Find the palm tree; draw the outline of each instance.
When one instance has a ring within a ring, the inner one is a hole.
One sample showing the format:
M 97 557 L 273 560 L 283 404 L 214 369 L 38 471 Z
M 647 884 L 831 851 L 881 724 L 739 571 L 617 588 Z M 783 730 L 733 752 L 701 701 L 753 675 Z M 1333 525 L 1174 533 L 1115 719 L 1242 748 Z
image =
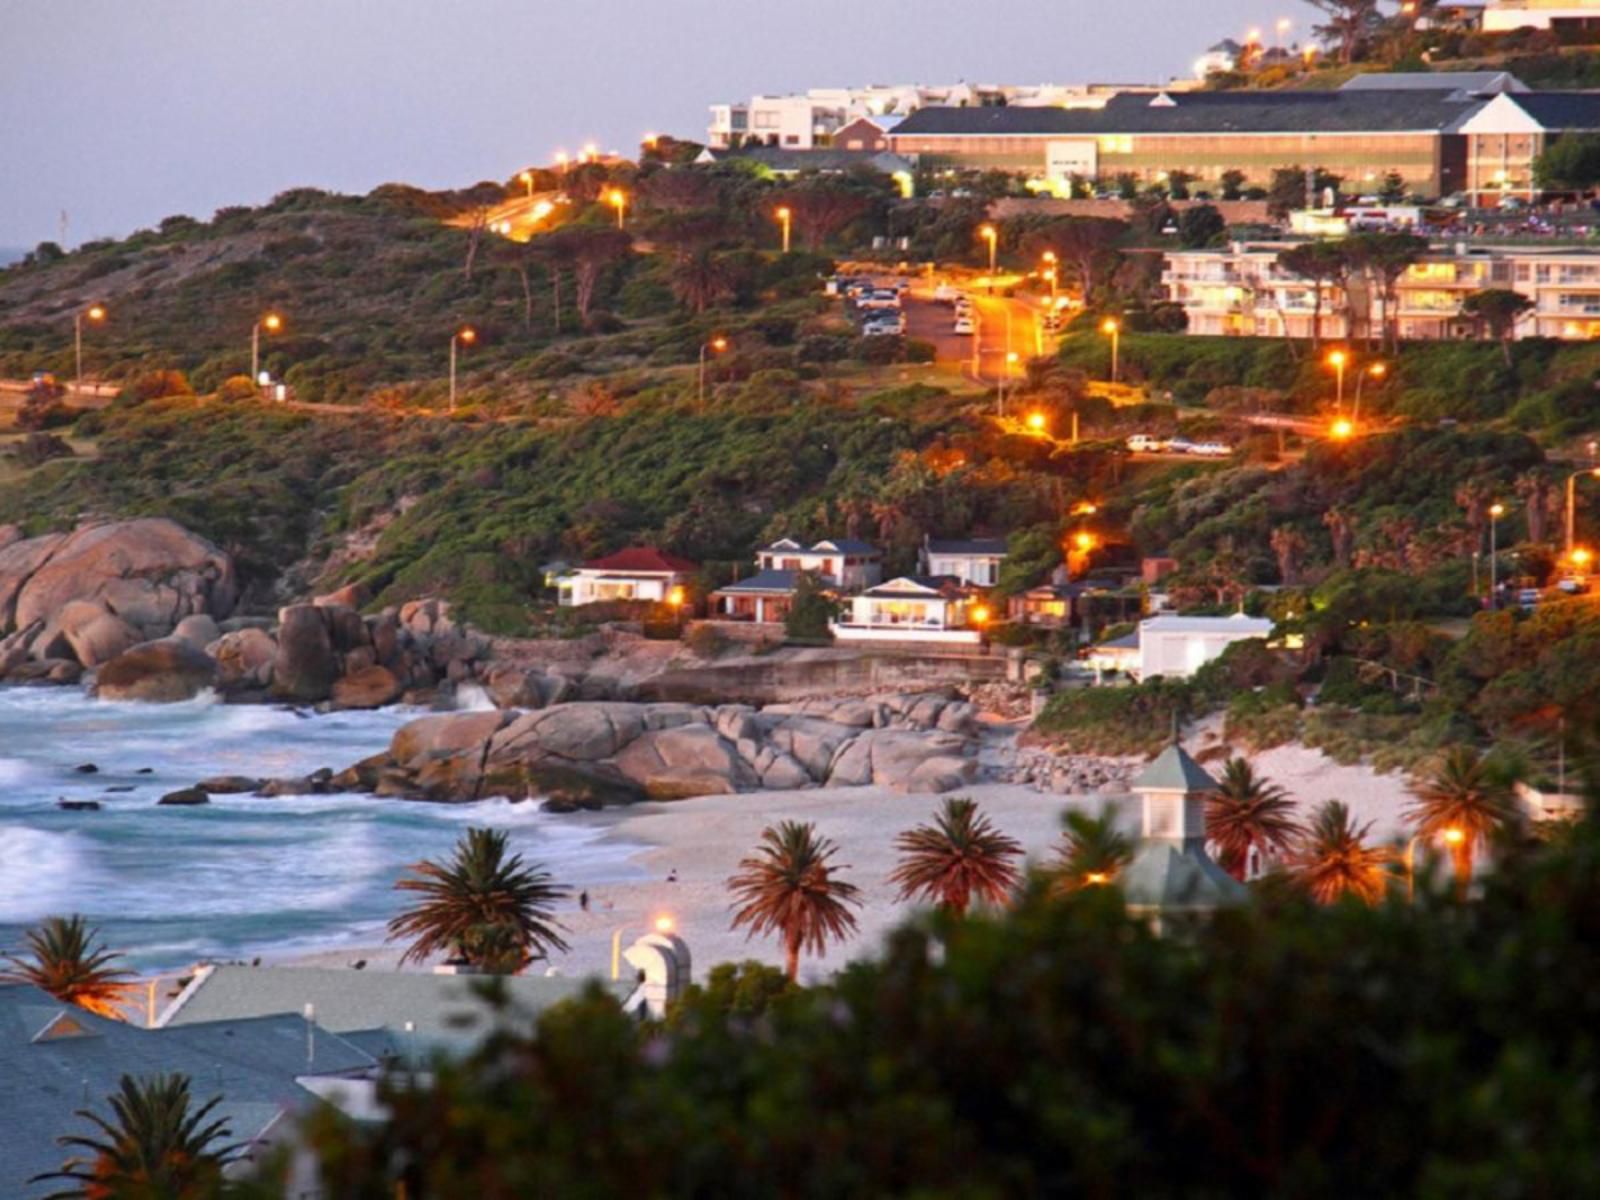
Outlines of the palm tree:
M 1237 879 L 1244 880 L 1252 848 L 1262 857 L 1287 851 L 1301 831 L 1299 823 L 1293 818 L 1294 802 L 1284 789 L 1257 775 L 1248 760 L 1235 756 L 1226 761 L 1218 789 L 1206 800 L 1206 835 L 1217 847 L 1219 864 Z
M 191 1113 L 188 1076 L 173 1073 L 142 1080 L 123 1074 L 117 1091 L 107 1098 L 113 1114 L 110 1121 L 87 1109 L 76 1114 L 96 1126 L 101 1136 L 77 1135 L 59 1137 L 58 1144 L 85 1152 L 68 1158 L 60 1171 L 39 1175 L 29 1182 L 66 1179 L 74 1186 L 51 1194 L 46 1200 L 112 1200 L 123 1197 L 158 1197 L 164 1200 L 209 1200 L 223 1192 L 223 1167 L 243 1147 L 217 1144 L 231 1135 L 226 1120 L 205 1121 L 222 1097 L 214 1097 Z
M 847 905 L 860 906 L 857 887 L 833 876 L 829 860 L 837 853 L 837 846 L 829 839 L 819 836 L 814 824 L 786 821 L 764 830 L 755 856 L 741 860 L 738 873 L 727 881 L 738 902 L 731 928 L 749 927 L 749 936 L 777 932 L 784 942 L 786 974 L 796 981 L 802 949 L 824 955 L 828 939 L 841 939 L 856 930 L 856 920 Z
M 1318 809 L 1310 825 L 1288 857 L 1288 866 L 1315 901 L 1329 905 L 1350 894 L 1369 904 L 1375 904 L 1383 897 L 1391 880 L 1390 867 L 1395 857 L 1390 849 L 1365 844 L 1372 822 L 1358 827 L 1344 802 L 1330 799 Z
M 1059 895 L 1075 892 L 1086 887 L 1113 883 L 1132 860 L 1134 847 L 1131 839 L 1117 828 L 1113 811 L 1108 807 L 1097 817 L 1079 812 L 1069 812 L 1064 816 L 1065 834 L 1054 865 L 1053 892 Z
M 82 915 L 46 918 L 39 929 L 28 932 L 26 938 L 32 961 L 8 955 L 4 959 L 14 968 L 0 978 L 30 984 L 66 1003 L 74 1004 L 98 1015 L 120 1019 L 120 1005 L 135 987 L 131 972 L 116 964 L 119 955 L 93 943 L 98 930 L 89 927 Z
M 1412 779 L 1407 786 L 1416 801 L 1403 814 L 1416 824 L 1418 837 L 1444 839 L 1450 848 L 1458 888 L 1464 890 L 1471 879 L 1475 848 L 1516 818 L 1510 782 L 1468 746 L 1455 746 L 1425 777 Z
M 1013 861 L 1024 853 L 1020 843 L 998 831 L 970 798 L 949 798 L 936 815 L 933 825 L 922 825 L 899 835 L 895 844 L 903 859 L 890 876 L 890 882 L 899 885 L 899 900 L 919 899 L 937 903 L 957 916 L 964 915 L 974 899 L 997 905 L 1003 904 L 1020 882 L 1021 872 Z
M 416 877 L 398 880 L 396 889 L 421 895 L 414 907 L 389 922 L 390 939 L 408 937 L 414 940 L 401 961 L 420 960 L 444 950 L 480 968 L 505 974 L 521 970 L 532 958 L 568 948 L 560 933 L 563 927 L 552 918 L 553 906 L 569 894 L 570 889 L 553 883 L 551 875 L 536 865 L 525 867 L 521 855 L 507 856 L 507 835 L 500 830 L 469 828 L 456 846 L 453 862 L 441 863 L 425 860 L 409 868 Z

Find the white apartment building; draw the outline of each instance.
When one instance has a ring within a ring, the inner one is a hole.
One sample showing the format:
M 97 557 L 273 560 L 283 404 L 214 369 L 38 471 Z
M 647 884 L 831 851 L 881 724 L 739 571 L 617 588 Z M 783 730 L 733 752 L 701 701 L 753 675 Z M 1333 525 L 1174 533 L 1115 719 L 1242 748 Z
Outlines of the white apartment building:
M 706 145 L 715 150 L 751 143 L 805 150 L 829 145 L 833 134 L 847 124 L 863 117 L 908 114 L 924 107 L 978 107 L 989 106 L 1099 108 L 1120 91 L 1156 92 L 1156 85 L 1083 84 L 993 85 L 959 83 L 947 85 L 874 85 L 858 88 L 816 88 L 785 95 L 755 95 L 749 101 L 711 105 Z
M 1575 26 L 1586 27 L 1600 27 L 1600 0 L 1489 0 L 1482 12 L 1482 29 L 1486 32 L 1508 32 L 1523 28 L 1552 29 Z
M 1517 327 L 1514 336 L 1583 340 L 1600 337 L 1600 252 L 1590 249 L 1507 246 L 1471 247 L 1437 247 L 1400 277 L 1393 314 L 1401 339 L 1432 340 L 1475 337 L 1481 332 L 1460 314 L 1462 303 L 1471 292 L 1491 288 L 1516 290 L 1532 299 L 1534 307 Z M 1199 335 L 1310 338 L 1316 299 L 1314 284 L 1282 269 L 1276 258 L 1291 242 L 1236 243 L 1224 249 L 1168 253 L 1162 275 L 1168 298 L 1186 309 L 1189 333 Z M 1380 329 L 1382 301 L 1375 288 L 1355 286 L 1348 297 L 1338 285 L 1324 284 L 1320 334 L 1325 339 L 1360 337 Z

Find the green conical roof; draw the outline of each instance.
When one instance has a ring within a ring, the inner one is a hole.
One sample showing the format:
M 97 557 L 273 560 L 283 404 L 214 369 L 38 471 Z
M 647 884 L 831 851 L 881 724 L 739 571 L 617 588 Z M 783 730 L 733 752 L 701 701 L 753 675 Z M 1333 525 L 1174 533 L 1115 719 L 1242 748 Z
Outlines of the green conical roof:
M 1174 740 L 1131 782 L 1130 789 L 1135 792 L 1149 791 L 1210 792 L 1216 790 L 1218 783 Z
M 1181 843 L 1159 839 L 1142 840 L 1133 860 L 1117 879 L 1130 910 L 1168 912 L 1202 912 L 1243 903 L 1248 893 L 1246 887 L 1224 871 L 1210 858 L 1197 840 Z

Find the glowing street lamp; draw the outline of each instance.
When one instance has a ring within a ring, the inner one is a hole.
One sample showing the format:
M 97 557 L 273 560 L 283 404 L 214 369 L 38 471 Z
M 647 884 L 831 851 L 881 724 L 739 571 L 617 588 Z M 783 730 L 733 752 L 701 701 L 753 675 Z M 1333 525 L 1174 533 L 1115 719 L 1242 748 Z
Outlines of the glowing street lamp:
M 1582 477 L 1588 476 L 1600 479 L 1600 467 L 1574 471 L 1567 480 L 1565 514 L 1565 552 L 1569 558 L 1574 555 L 1576 482 Z
M 985 224 L 979 228 L 978 235 L 988 243 L 989 269 L 988 290 L 991 294 L 994 290 L 994 278 L 997 267 L 997 253 L 998 231 L 993 224 Z
M 1415 859 L 1417 843 L 1426 835 L 1417 834 L 1408 841 L 1404 858 L 1406 873 L 1408 902 L 1415 902 Z M 1460 828 L 1452 826 L 1443 830 L 1439 836 L 1452 850 L 1465 843 L 1466 835 Z
M 705 404 L 706 366 L 708 352 L 721 353 L 728 348 L 728 340 L 719 334 L 700 346 L 699 357 L 698 386 L 698 407 L 703 410 Z
M 981 628 L 989 622 L 992 614 L 988 606 L 983 604 L 976 604 L 969 611 L 969 619 L 974 626 Z
M 1030 431 L 1037 435 L 1041 435 L 1047 430 L 1048 420 L 1046 414 L 1041 411 L 1036 410 L 1027 414 L 1026 423 Z
M 1497 538 L 1498 520 L 1507 512 L 1504 504 L 1497 502 L 1490 505 L 1488 509 L 1490 520 L 1490 608 L 1495 607 L 1497 594 Z
M 1373 362 L 1358 378 L 1353 414 L 1353 419 L 1359 422 L 1360 417 L 1362 396 L 1365 379 L 1369 377 L 1381 381 L 1387 374 L 1387 365 L 1382 362 Z
M 582 162 L 594 162 L 598 160 L 599 154 L 597 144 L 589 141 L 583 148 L 581 159 Z
M 458 345 L 472 345 L 477 339 L 476 331 L 470 326 L 464 326 L 451 335 L 449 347 L 449 412 L 454 413 L 456 409 L 457 395 L 457 363 Z
M 559 150 L 555 152 L 553 161 L 557 168 L 564 171 L 569 164 L 570 160 L 569 155 L 563 150 Z
M 627 202 L 627 195 L 621 188 L 611 188 L 606 197 L 608 203 L 616 209 L 617 226 L 619 230 L 624 229 L 625 213 Z
M 251 340 L 251 369 L 250 376 L 252 380 L 259 380 L 259 354 L 260 334 L 264 328 L 269 334 L 280 332 L 283 327 L 283 320 L 278 314 L 270 312 L 265 314 L 253 324 Z
M 104 306 L 96 303 L 74 314 L 75 365 L 75 390 L 81 393 L 83 384 L 82 328 L 86 317 L 91 323 L 100 323 L 107 317 L 107 311 Z
M 1281 46 L 1287 34 L 1294 24 L 1289 18 L 1280 18 L 1276 23 L 1277 45 Z
M 1335 419 L 1330 426 L 1329 435 L 1335 441 L 1348 441 L 1354 436 L 1356 428 L 1354 422 L 1342 416 Z
M 1086 531 L 1079 531 L 1074 537 L 1074 546 L 1080 553 L 1087 554 L 1095 548 L 1096 540 L 1093 534 Z
M 1586 573 L 1587 569 L 1593 558 L 1592 552 L 1583 547 L 1576 547 L 1569 552 L 1568 557 L 1571 564 L 1581 573 Z
M 781 225 L 782 253 L 789 254 L 791 246 L 792 222 L 792 209 L 785 205 L 776 209 L 775 215 Z
M 1084 877 L 1085 883 L 1092 886 L 1103 886 L 1110 882 L 1108 873 L 1096 871 L 1097 872 L 1088 872 Z
M 1327 363 L 1335 369 L 1337 381 L 1336 406 L 1342 412 L 1345 372 L 1348 361 L 1348 356 L 1343 350 L 1336 350 L 1329 353 Z
M 1120 342 L 1120 325 L 1116 318 L 1108 318 L 1102 323 L 1101 330 L 1111 338 L 1111 383 L 1119 382 L 1120 368 L 1119 358 Z
M 518 180 L 526 185 L 528 199 L 531 203 L 533 199 L 533 188 L 534 178 L 530 171 L 524 170 L 518 176 Z

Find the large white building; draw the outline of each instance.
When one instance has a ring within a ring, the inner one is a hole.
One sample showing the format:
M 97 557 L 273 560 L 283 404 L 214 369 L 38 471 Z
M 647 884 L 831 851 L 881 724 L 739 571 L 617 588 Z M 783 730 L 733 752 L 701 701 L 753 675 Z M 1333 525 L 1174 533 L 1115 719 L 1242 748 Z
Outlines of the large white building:
M 1523 28 L 1554 29 L 1577 27 L 1600 27 L 1600 0 L 1489 0 L 1482 12 L 1482 27 L 1485 32 L 1508 32 Z
M 1272 620 L 1237 614 L 1229 617 L 1165 615 L 1144 620 L 1139 627 L 1139 662 L 1138 675 L 1141 680 L 1159 676 L 1170 679 L 1187 679 L 1207 663 L 1219 657 L 1232 644 L 1240 641 L 1268 638 L 1273 628 Z

